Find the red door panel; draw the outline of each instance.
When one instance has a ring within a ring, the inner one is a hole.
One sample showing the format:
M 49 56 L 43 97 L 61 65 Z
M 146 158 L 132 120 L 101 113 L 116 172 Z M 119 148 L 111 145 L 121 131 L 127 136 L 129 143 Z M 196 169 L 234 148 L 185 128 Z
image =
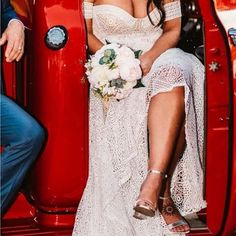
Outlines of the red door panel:
M 206 189 L 207 211 L 207 225 L 213 234 L 220 234 L 224 223 L 227 194 L 228 175 L 229 155 L 229 128 L 230 116 L 229 112 L 230 96 L 230 75 L 229 71 L 230 65 L 230 60 L 228 56 L 229 50 L 227 42 L 225 41 L 224 34 L 216 17 L 212 1 L 199 0 L 204 24 L 205 57 L 206 79 L 206 117 L 207 121 L 206 128 L 206 145 L 207 149 L 206 156 Z
M 28 17 L 29 24 L 33 32 L 33 41 L 31 34 L 29 44 L 27 71 L 28 87 L 24 89 L 24 105 L 26 101 L 35 115 L 45 126 L 48 132 L 48 141 L 41 159 L 36 168 L 32 178 L 31 194 L 36 210 L 30 207 L 30 214 L 37 217 L 38 222 L 45 226 L 68 226 L 72 227 L 74 215 L 86 181 L 87 173 L 87 108 L 87 84 L 83 84 L 83 62 L 85 58 L 85 34 L 81 11 L 81 1 L 64 1 L 54 0 L 30 1 L 12 0 L 20 14 Z M 232 97 L 236 103 L 236 50 L 231 41 L 231 59 L 229 55 L 228 43 L 215 15 L 213 2 L 216 2 L 217 8 L 226 9 L 235 7 L 236 0 L 198 0 L 203 18 L 204 33 L 206 76 L 206 177 L 207 225 L 212 233 L 224 236 L 231 235 L 236 226 L 235 216 L 236 208 L 236 155 L 233 149 L 234 159 L 230 159 L 231 148 L 236 148 L 236 141 L 230 146 L 230 138 L 236 137 L 236 128 L 232 134 L 232 108 L 230 104 Z M 44 40 L 47 30 L 56 25 L 64 25 L 69 33 L 67 44 L 61 50 L 52 50 L 47 47 Z M 8 78 L 12 78 L 7 83 L 7 92 L 15 98 L 17 94 L 16 87 L 15 67 L 11 64 L 6 64 L 4 68 Z M 213 235 L 207 232 L 194 231 L 191 235 Z M 230 97 L 232 80 L 232 72 L 234 76 L 234 95 Z M 28 8 L 24 6 L 33 7 L 34 12 L 30 11 L 26 14 Z M 26 216 L 15 211 L 16 215 L 20 218 Z M 25 100 L 29 89 L 29 100 Z M 13 216 L 10 211 L 9 218 Z M 234 71 L 229 70 L 234 66 Z M 43 232 L 42 227 L 39 231 Z
M 33 74 L 29 88 L 30 94 L 30 105 L 34 114 L 42 123 L 47 131 L 47 142 L 44 150 L 37 164 L 32 178 L 31 195 L 37 210 L 36 218 L 41 225 L 55 226 L 59 225 L 72 226 L 74 222 L 74 216 L 85 186 L 87 177 L 88 151 L 88 89 L 87 84 L 84 80 L 84 62 L 86 58 L 86 49 L 84 20 L 82 13 L 82 1 L 40 0 L 42 1 L 36 1 L 33 7 L 33 61 L 32 59 Z
M 228 172 L 229 180 L 227 187 L 228 187 L 228 194 L 226 202 L 225 215 L 224 226 L 222 235 L 226 236 L 236 235 L 236 184 L 236 138 L 236 115 L 235 111 L 236 97 L 236 44 L 235 39 L 236 35 L 235 34 L 236 26 L 235 21 L 236 23 L 236 0 L 232 0 L 228 1 L 226 0 L 217 1 L 216 7 L 217 9 L 217 14 L 224 28 L 228 38 L 224 38 L 226 42 L 228 39 L 228 43 L 230 47 L 230 51 L 229 55 L 231 60 L 231 66 L 229 72 L 231 73 L 232 81 L 231 83 L 233 91 L 231 95 L 232 100 L 230 105 L 231 111 L 233 117 L 230 124 L 231 126 L 231 130 L 230 134 L 231 142 L 229 143 L 230 151 L 230 155 Z

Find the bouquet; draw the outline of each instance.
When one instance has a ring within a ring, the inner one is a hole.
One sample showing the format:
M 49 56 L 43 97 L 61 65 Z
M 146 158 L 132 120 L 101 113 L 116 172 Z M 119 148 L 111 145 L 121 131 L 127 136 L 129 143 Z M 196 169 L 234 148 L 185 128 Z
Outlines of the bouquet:
M 91 86 L 92 90 L 97 94 L 104 100 L 107 101 L 113 98 L 120 100 L 127 97 L 132 91 L 137 84 L 137 81 L 141 79 L 142 73 L 140 65 L 140 60 L 137 59 L 141 53 L 141 51 L 134 51 L 127 46 L 121 45 L 114 43 L 110 43 L 105 45 L 93 55 L 90 58 L 85 64 L 86 70 L 86 74 Z

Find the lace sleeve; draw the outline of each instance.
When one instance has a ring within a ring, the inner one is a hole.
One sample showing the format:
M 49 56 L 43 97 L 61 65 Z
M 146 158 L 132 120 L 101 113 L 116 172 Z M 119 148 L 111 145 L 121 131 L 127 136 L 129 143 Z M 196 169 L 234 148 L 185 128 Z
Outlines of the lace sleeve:
M 83 14 L 85 19 L 92 19 L 93 17 L 93 3 L 91 2 L 83 1 Z
M 165 21 L 171 20 L 182 16 L 181 9 L 180 1 L 178 0 L 179 1 L 175 1 L 164 4 L 164 8 L 166 15 Z

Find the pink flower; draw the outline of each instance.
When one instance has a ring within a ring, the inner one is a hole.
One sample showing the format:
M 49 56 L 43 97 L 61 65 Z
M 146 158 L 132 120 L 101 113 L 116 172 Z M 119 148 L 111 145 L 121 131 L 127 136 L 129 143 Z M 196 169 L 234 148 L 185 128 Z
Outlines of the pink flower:
M 119 67 L 120 71 L 120 75 L 123 80 L 130 81 L 135 81 L 141 78 L 142 74 L 141 68 L 140 65 L 140 61 L 137 59 L 133 59 L 131 60 L 127 60 L 120 64 Z
M 116 63 L 119 67 L 119 65 L 124 63 L 125 62 L 130 60 L 134 60 L 135 59 L 135 55 L 133 51 L 129 48 L 126 46 L 122 46 L 118 49 L 118 53 L 115 62 L 116 60 Z

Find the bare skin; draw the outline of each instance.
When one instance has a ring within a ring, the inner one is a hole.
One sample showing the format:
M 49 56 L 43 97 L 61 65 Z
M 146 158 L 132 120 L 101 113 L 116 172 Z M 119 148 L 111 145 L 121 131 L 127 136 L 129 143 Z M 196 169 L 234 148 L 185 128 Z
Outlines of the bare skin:
M 3 33 L 1 38 L 0 39 L 0 46 L 4 45 L 6 42 L 7 44 L 5 52 L 5 57 L 7 62 L 11 62 L 15 60 L 18 61 L 20 60 L 24 52 L 24 37 L 25 37 L 24 32 L 24 28 L 23 24 L 20 21 L 16 20 L 12 20 L 8 25 L 6 29 Z
M 167 224 L 170 224 L 177 221 L 181 219 L 180 214 L 176 209 L 172 200 L 170 196 L 171 196 L 170 188 L 171 182 L 171 178 L 172 176 L 178 161 L 183 154 L 184 150 L 186 146 L 185 137 L 184 119 L 183 117 L 182 127 L 179 134 L 175 148 L 174 154 L 168 169 L 167 171 L 169 175 L 168 179 L 163 183 L 162 184 L 162 189 L 160 195 L 161 196 L 165 198 L 163 199 L 159 199 L 159 208 L 163 217 Z M 173 232 L 183 231 L 187 231 L 190 230 L 189 226 L 185 225 L 184 226 L 180 226 L 173 229 Z M 169 206 L 174 207 L 175 210 L 173 214 L 166 214 L 164 210 L 165 206 Z
M 169 92 L 161 93 L 153 97 L 151 101 L 148 113 L 148 123 L 150 147 L 149 169 L 159 170 L 171 174 L 175 168 L 178 159 L 182 154 L 185 143 L 184 130 L 182 129 L 184 121 L 184 87 L 178 87 Z M 150 70 L 154 61 L 165 51 L 170 48 L 175 47 L 179 39 L 181 28 L 181 18 L 177 18 L 166 22 L 163 25 L 163 35 L 156 41 L 151 49 L 140 56 L 141 66 L 144 75 L 146 75 Z M 161 192 L 166 196 L 170 196 L 170 178 L 164 183 L 162 176 L 149 174 L 143 184 L 139 197 L 145 199 L 149 200 L 154 203 L 158 202 L 158 197 Z M 127 12 L 132 16 L 136 18 L 143 18 L 147 16 L 146 8 L 147 2 L 146 0 L 85 0 L 91 2 L 95 5 L 110 4 L 121 8 Z M 91 53 L 94 53 L 104 45 L 93 33 L 92 24 L 92 19 L 87 19 L 86 23 L 89 49 Z M 178 220 L 182 219 L 182 217 L 178 212 L 174 215 L 167 215 L 163 213 L 163 217 L 168 225 Z M 178 226 L 173 229 L 174 232 L 180 232 L 189 230 L 189 226 Z M 154 5 L 152 4 L 149 11 L 153 11 Z M 171 0 L 164 0 L 165 3 L 171 2 Z M 165 204 L 164 200 L 160 205 L 161 208 L 164 203 Z

